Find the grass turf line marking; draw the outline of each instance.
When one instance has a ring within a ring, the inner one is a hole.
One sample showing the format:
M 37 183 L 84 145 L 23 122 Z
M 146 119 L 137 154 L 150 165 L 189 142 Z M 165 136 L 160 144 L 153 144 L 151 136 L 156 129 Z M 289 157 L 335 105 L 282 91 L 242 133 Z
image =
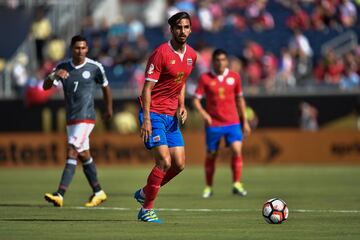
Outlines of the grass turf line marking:
M 256 209 L 203 209 L 191 209 L 169 208 L 157 208 L 154 210 L 159 211 L 164 211 L 175 212 L 179 211 L 192 212 L 257 212 L 262 210 Z M 360 210 L 337 210 L 331 209 L 327 210 L 305 209 L 290 209 L 290 212 L 305 213 L 353 213 L 357 214 L 360 213 Z M 135 209 L 130 208 L 114 207 L 96 207 L 92 208 L 86 207 L 64 207 L 62 208 L 67 208 L 81 210 L 106 210 L 127 211 L 132 211 L 139 210 L 139 208 Z

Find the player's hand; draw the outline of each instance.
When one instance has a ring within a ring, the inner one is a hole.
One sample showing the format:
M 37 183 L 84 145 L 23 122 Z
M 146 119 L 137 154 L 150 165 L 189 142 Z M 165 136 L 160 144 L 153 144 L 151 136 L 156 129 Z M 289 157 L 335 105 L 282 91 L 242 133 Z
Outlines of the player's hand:
M 113 115 L 113 111 L 112 110 L 108 110 L 102 115 L 104 116 L 102 116 L 105 121 L 109 121 L 112 117 Z
M 140 131 L 140 135 L 144 142 L 148 142 L 150 138 L 150 137 L 152 134 L 152 127 L 151 120 L 149 119 L 144 119 L 144 121 L 142 125 L 141 126 Z
M 55 76 L 59 78 L 66 79 L 69 77 L 69 73 L 65 70 L 63 69 L 59 69 L 59 70 L 55 72 Z
M 180 107 L 179 110 L 178 115 L 182 124 L 184 124 L 187 118 L 187 111 L 185 107 Z
M 251 128 L 247 120 L 246 119 L 243 123 L 243 130 L 244 136 L 249 136 L 251 133 Z
M 209 126 L 212 124 L 212 119 L 210 115 L 206 113 L 203 117 L 206 124 Z

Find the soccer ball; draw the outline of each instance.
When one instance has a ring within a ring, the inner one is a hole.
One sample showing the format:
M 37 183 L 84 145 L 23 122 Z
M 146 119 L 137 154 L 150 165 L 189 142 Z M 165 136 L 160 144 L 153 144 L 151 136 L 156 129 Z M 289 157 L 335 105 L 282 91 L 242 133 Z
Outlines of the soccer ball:
M 288 219 L 289 210 L 288 209 L 287 205 L 282 199 L 278 198 L 273 198 L 266 201 L 263 206 L 262 213 L 263 216 L 266 222 L 272 224 L 279 224 Z

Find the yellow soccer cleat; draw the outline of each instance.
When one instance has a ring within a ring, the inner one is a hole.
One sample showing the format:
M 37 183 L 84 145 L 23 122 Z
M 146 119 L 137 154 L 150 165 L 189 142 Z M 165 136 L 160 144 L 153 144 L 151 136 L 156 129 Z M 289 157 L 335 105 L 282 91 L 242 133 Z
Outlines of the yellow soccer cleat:
M 234 183 L 232 192 L 233 192 L 234 195 L 242 196 L 246 196 L 247 195 L 247 191 L 245 190 L 243 186 L 240 182 L 235 182 L 237 183 Z
M 63 197 L 58 193 L 52 193 L 54 194 L 49 193 L 45 193 L 44 197 L 46 201 L 50 202 L 51 204 L 52 202 L 55 207 L 62 207 L 64 202 Z
M 97 193 L 90 196 L 89 202 L 88 202 L 84 205 L 87 207 L 94 207 L 99 205 L 106 200 L 107 200 L 107 196 L 104 191 L 101 190 L 101 191 Z

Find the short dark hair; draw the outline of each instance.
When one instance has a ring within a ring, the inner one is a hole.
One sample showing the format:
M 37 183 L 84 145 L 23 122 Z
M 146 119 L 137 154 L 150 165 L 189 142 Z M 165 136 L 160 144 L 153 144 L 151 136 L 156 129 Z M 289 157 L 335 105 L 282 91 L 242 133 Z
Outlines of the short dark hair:
M 84 36 L 80 35 L 76 35 L 72 37 L 70 47 L 73 47 L 74 46 L 76 42 L 83 41 L 87 42 L 86 38 Z
M 226 51 L 222 49 L 218 48 L 219 49 L 215 49 L 212 55 L 212 59 L 214 59 L 218 56 L 222 54 L 224 54 L 227 58 L 228 55 Z
M 168 24 L 172 27 L 176 25 L 181 19 L 188 19 L 190 23 L 190 27 L 191 25 L 191 19 L 190 15 L 186 12 L 179 12 L 171 16 L 168 20 Z

